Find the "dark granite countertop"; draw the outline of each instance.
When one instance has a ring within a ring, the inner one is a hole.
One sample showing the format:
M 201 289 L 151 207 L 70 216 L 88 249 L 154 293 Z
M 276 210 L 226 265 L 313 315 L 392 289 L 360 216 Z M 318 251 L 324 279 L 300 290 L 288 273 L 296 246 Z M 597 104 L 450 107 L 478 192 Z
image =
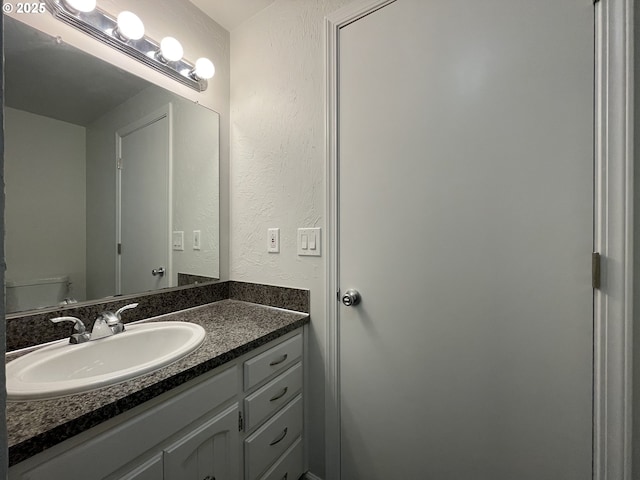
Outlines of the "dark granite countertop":
M 205 328 L 207 334 L 203 343 L 197 350 L 178 361 L 158 370 L 121 383 L 80 394 L 76 394 L 54 399 L 12 402 L 7 403 L 7 422 L 10 466 L 15 464 L 80 433 L 242 355 L 303 325 L 309 321 L 308 314 L 234 300 L 224 300 L 214 303 L 153 318 L 147 321 L 185 321 L 198 324 Z M 18 355 L 7 354 L 7 362 Z

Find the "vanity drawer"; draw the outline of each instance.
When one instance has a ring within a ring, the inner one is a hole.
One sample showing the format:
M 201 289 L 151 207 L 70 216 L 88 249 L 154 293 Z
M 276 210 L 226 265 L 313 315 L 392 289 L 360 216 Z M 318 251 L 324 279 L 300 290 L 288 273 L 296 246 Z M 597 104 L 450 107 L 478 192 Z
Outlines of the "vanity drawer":
M 290 401 L 294 396 L 302 390 L 303 376 L 302 364 L 300 362 L 295 365 L 249 396 L 244 401 L 245 412 L 247 425 L 247 431 L 259 424 L 266 418 Z
M 285 453 L 259 480 L 297 480 L 303 475 L 303 448 L 302 439 L 298 439 Z
M 303 407 L 302 396 L 298 395 L 294 400 L 271 419 L 245 440 L 245 452 L 246 480 L 255 480 L 279 457 L 285 452 L 302 433 L 303 417 Z
M 296 362 L 302 355 L 302 335 L 300 334 L 284 342 L 275 346 L 259 355 L 249 360 L 244 363 L 244 388 L 247 390 L 280 371 Z

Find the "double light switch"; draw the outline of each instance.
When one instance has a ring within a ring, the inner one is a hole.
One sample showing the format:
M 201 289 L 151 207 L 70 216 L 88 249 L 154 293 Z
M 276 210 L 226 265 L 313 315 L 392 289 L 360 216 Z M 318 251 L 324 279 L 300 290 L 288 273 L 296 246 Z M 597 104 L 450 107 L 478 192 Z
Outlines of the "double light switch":
M 321 228 L 299 228 L 297 236 L 297 252 L 299 256 L 321 256 L 321 251 L 320 247 L 321 241 Z

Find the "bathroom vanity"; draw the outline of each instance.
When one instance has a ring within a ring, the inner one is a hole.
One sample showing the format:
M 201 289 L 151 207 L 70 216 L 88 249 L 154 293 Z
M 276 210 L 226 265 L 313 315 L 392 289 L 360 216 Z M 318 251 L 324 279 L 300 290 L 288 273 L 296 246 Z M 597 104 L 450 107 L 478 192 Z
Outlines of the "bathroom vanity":
M 118 384 L 81 394 L 46 400 L 9 402 L 7 409 L 11 466 L 9 479 L 55 479 L 76 480 L 99 479 L 156 480 L 297 479 L 306 471 L 303 444 L 304 325 L 309 321 L 308 314 L 279 309 L 235 300 L 223 300 L 211 304 L 157 317 L 148 321 L 186 321 L 201 325 L 207 331 L 204 343 L 195 351 L 178 361 L 159 370 Z

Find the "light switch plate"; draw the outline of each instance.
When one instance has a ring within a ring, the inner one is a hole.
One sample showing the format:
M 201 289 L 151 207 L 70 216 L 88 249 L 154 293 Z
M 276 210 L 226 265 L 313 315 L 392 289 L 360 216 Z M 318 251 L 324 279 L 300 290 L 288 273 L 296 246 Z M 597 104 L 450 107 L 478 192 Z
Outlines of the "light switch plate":
M 317 227 L 315 228 L 298 228 L 297 233 L 297 254 L 300 256 L 321 256 L 321 228 Z
M 184 231 L 173 231 L 172 238 L 172 249 L 175 251 L 183 251 L 184 249 Z
M 194 230 L 193 233 L 193 250 L 201 250 L 201 231 L 199 230 Z

